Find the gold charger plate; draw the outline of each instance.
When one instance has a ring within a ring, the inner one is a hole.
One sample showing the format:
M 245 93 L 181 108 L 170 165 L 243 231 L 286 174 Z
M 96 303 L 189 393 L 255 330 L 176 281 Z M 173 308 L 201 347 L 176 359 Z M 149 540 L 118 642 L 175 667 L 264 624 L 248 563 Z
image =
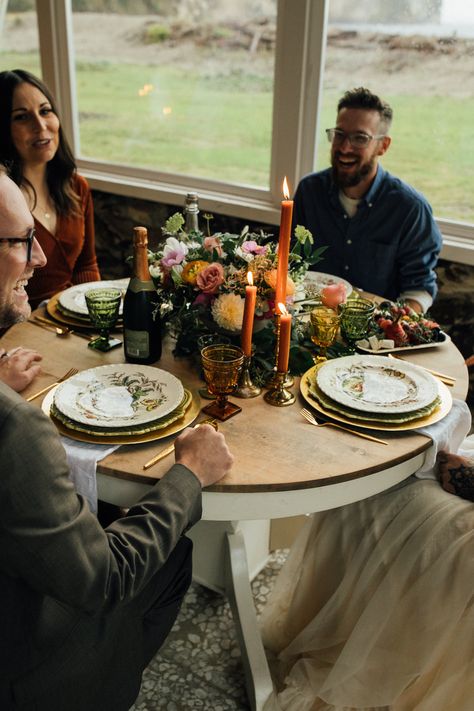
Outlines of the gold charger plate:
M 308 404 L 326 417 L 332 420 L 364 429 L 368 429 L 399 432 L 413 430 L 433 424 L 444 418 L 450 411 L 452 407 L 452 398 L 448 388 L 441 381 L 437 382 L 438 392 L 440 400 L 440 405 L 429 415 L 420 419 L 398 424 L 388 424 L 383 422 L 354 420 L 333 411 L 326 409 L 310 395 L 308 381 L 314 378 L 318 366 L 314 366 L 307 371 L 302 375 L 300 383 L 300 392 Z
M 47 312 L 52 318 L 60 323 L 77 328 L 82 329 L 80 328 L 90 331 L 95 331 L 90 319 L 84 318 L 76 318 L 65 313 L 59 308 L 59 297 L 62 292 L 59 292 L 51 297 L 45 307 Z M 112 331 L 121 330 L 122 328 L 120 317 L 118 322 Z
M 141 434 L 134 433 L 130 435 L 104 435 L 90 434 L 76 430 L 70 429 L 52 415 L 50 411 L 54 398 L 55 387 L 48 392 L 43 401 L 42 406 L 42 410 L 52 421 L 61 435 L 83 442 L 94 444 L 137 444 L 144 443 L 166 438 L 171 435 L 178 433 L 191 424 L 196 419 L 200 412 L 201 406 L 199 395 L 194 391 L 187 390 L 191 395 L 191 402 L 181 418 L 177 420 L 167 427 L 149 432 Z

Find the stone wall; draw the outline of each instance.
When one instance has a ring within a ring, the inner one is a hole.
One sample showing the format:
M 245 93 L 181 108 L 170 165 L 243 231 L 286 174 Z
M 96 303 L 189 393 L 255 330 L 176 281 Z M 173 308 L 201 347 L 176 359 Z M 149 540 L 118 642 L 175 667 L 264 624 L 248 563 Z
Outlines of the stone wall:
M 151 248 L 155 248 L 161 239 L 161 227 L 168 217 L 180 209 L 179 207 L 131 198 L 126 198 L 94 190 L 94 201 L 96 224 L 96 243 L 99 262 L 103 278 L 116 278 L 129 275 L 129 263 L 126 259 L 131 255 L 132 233 L 134 226 L 141 225 L 148 227 Z M 431 311 L 432 315 L 451 336 L 454 342 L 465 358 L 474 353 L 474 267 L 441 260 L 438 267 L 439 294 Z M 249 222 L 240 219 L 215 214 L 211 224 L 214 231 L 227 231 L 237 233 Z M 273 234 L 278 234 L 278 228 L 274 226 L 249 223 L 252 229 L 262 229 Z M 474 409 L 474 369 L 472 369 L 469 405 Z

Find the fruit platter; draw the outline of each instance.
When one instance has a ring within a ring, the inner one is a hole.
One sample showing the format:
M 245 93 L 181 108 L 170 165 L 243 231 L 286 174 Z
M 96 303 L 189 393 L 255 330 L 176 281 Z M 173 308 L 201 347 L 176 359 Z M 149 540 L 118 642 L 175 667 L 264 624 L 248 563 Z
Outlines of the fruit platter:
M 369 324 L 367 337 L 356 342 L 358 350 L 371 353 L 375 352 L 382 353 L 419 348 L 436 347 L 451 341 L 449 335 L 442 331 L 438 323 L 422 314 L 417 313 L 406 304 L 384 301 L 378 305 Z

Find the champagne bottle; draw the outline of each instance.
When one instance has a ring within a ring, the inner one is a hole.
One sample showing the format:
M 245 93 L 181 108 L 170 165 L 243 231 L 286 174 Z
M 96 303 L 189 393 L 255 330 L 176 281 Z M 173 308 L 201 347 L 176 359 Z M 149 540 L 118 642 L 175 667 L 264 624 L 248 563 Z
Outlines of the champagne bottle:
M 147 229 L 143 227 L 134 227 L 134 242 L 133 273 L 125 295 L 123 308 L 124 342 L 125 357 L 128 362 L 140 364 L 152 364 L 160 358 L 162 349 L 161 342 L 161 322 L 157 296 L 155 287 L 150 275 L 148 263 L 148 242 Z
M 192 231 L 199 231 L 198 214 L 199 214 L 198 201 L 198 197 L 196 193 L 187 193 L 185 200 L 185 230 L 188 235 Z

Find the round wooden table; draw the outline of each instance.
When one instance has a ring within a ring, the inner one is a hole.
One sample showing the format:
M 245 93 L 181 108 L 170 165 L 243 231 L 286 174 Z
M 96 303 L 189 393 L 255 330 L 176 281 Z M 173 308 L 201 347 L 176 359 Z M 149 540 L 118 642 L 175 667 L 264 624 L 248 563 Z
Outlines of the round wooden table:
M 299 411 L 305 404 L 300 395 L 293 406 L 279 408 L 267 404 L 261 397 L 239 401 L 243 411 L 220 426 L 235 457 L 235 465 L 228 476 L 203 492 L 203 520 L 190 533 L 195 542 L 195 579 L 212 588 L 225 591 L 230 600 L 239 634 L 251 709 L 261 709 L 272 688 L 271 679 L 259 634 L 249 581 L 265 564 L 268 554 L 269 523 L 271 519 L 331 509 L 377 494 L 410 476 L 420 467 L 431 444 L 430 439 L 415 432 L 373 432 L 388 442 L 386 446 L 328 427 L 318 429 L 306 423 Z M 74 334 L 62 338 L 29 322 L 14 326 L 2 337 L 2 347 L 8 349 L 21 344 L 39 350 L 43 355 L 43 374 L 24 392 L 25 397 L 54 381 L 73 365 L 81 370 L 109 363 L 123 362 L 123 349 L 117 349 L 105 354 L 88 349 L 85 341 Z M 130 506 L 169 469 L 173 458 L 169 457 L 145 472 L 142 465 L 170 442 L 164 441 L 122 446 L 97 465 L 99 498 L 123 506 Z M 462 356 L 451 342 L 442 346 L 413 351 L 402 356 L 407 360 L 454 376 L 457 382 L 450 390 L 454 397 L 465 399 L 468 387 L 468 375 Z M 202 384 L 186 359 L 174 359 L 168 341 L 158 366 L 175 374 L 194 391 Z

